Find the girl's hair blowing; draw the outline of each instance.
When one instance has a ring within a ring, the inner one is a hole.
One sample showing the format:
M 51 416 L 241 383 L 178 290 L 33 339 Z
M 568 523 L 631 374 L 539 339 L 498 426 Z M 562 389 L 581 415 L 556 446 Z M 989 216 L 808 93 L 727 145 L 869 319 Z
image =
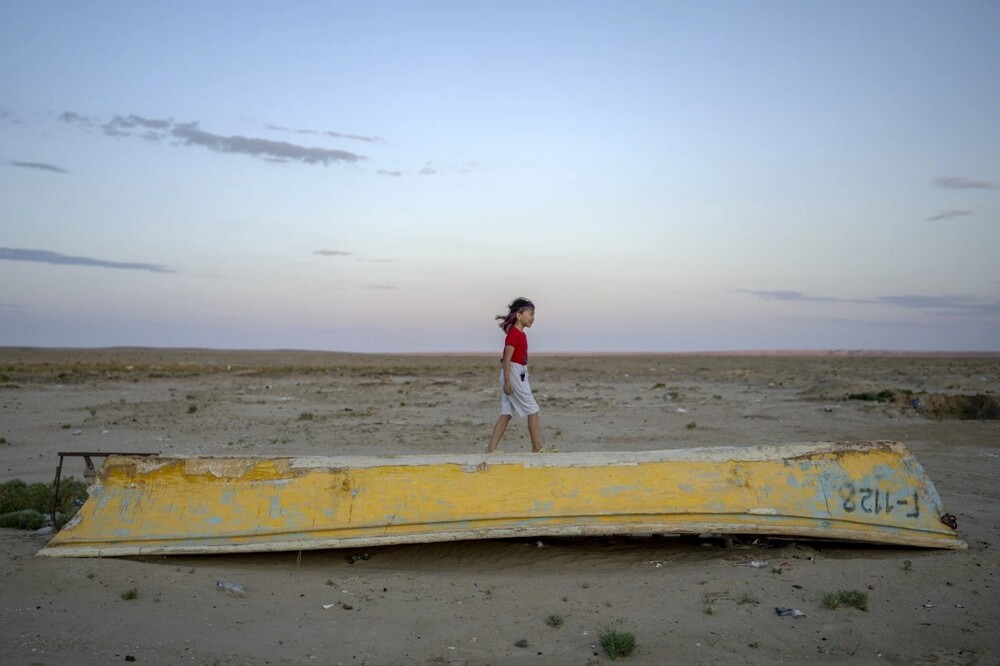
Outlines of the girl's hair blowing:
M 523 310 L 535 308 L 534 304 L 527 298 L 523 297 L 518 297 L 511 302 L 508 306 L 508 313 L 505 315 L 498 315 L 494 318 L 500 322 L 499 326 L 506 334 L 515 323 L 517 314 Z

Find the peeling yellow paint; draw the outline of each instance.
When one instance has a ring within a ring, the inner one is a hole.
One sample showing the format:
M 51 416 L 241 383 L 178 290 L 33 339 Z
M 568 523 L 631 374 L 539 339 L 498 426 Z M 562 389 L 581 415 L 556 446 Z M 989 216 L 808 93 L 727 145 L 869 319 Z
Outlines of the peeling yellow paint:
M 77 519 L 58 533 L 39 555 L 85 556 L 287 550 L 514 536 L 715 532 L 840 539 L 943 548 L 965 548 L 955 531 L 940 522 L 944 513 L 936 490 L 905 446 L 888 441 L 670 450 L 656 452 L 302 458 L 280 457 L 108 457 Z

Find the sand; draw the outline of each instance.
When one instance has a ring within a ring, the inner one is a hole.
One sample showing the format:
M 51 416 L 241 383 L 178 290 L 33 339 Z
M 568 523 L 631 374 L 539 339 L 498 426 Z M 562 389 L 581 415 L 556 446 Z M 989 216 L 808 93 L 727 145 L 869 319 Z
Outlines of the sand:
M 83 559 L 35 559 L 47 537 L 0 529 L 0 664 L 104 664 L 129 661 L 151 664 L 596 664 L 610 662 L 598 642 L 603 629 L 633 632 L 638 647 L 625 664 L 799 664 L 803 662 L 869 664 L 1000 664 L 997 637 L 1000 419 L 958 419 L 976 394 L 988 407 L 1000 391 L 1000 357 L 985 355 L 774 354 L 564 356 L 534 354 L 532 368 L 545 442 L 564 451 L 631 450 L 843 440 L 890 439 L 904 442 L 923 464 L 970 549 L 941 551 L 802 541 L 647 538 L 505 540 L 232 556 Z M 498 410 L 497 360 L 491 356 L 380 356 L 294 352 L 228 352 L 197 350 L 45 350 L 0 348 L 0 480 L 52 481 L 60 451 L 124 451 L 172 454 L 268 454 L 309 455 L 477 452 L 484 448 Z M 869 595 L 869 610 L 824 608 L 823 595 L 841 589 L 861 589 Z M 525 421 L 514 421 L 501 447 L 507 451 L 529 451 Z M 890 404 L 846 399 L 848 394 L 889 390 L 901 397 Z M 246 597 L 230 597 L 215 586 L 220 578 L 245 585 Z M 82 478 L 82 461 L 68 458 L 63 473 Z M 797 607 L 806 617 L 778 617 L 774 607 Z M 132 587 L 139 593 L 133 601 L 121 598 Z M 926 408 L 914 409 L 908 400 L 920 398 Z

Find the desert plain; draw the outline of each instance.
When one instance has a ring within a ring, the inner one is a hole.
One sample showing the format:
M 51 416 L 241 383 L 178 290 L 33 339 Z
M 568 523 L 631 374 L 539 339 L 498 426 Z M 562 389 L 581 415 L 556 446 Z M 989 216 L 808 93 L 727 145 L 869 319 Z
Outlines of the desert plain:
M 562 451 L 645 450 L 823 441 L 897 440 L 909 447 L 930 476 L 969 549 L 937 550 L 812 541 L 668 536 L 491 540 L 292 553 L 87 559 L 35 558 L 49 537 L 12 529 L 0 529 L 0 664 L 469 664 L 603 664 L 612 661 L 599 642 L 604 630 L 632 632 L 637 647 L 620 662 L 639 664 L 1000 664 L 997 573 L 1000 563 L 1000 355 L 819 352 L 749 354 L 532 355 L 532 376 L 546 445 Z M 220 455 L 314 455 L 482 452 L 499 409 L 498 359 L 491 355 L 368 355 L 313 352 L 132 349 L 79 350 L 4 348 L 0 350 L 0 480 L 53 481 L 60 450 Z M 846 588 L 868 594 L 867 610 L 824 607 L 823 596 Z M 509 452 L 530 450 L 524 419 L 513 421 L 500 448 Z M 221 579 L 244 585 L 247 596 L 230 597 L 215 585 Z M 83 461 L 67 457 L 62 474 L 83 478 Z M 804 617 L 778 616 L 775 607 L 799 609 Z

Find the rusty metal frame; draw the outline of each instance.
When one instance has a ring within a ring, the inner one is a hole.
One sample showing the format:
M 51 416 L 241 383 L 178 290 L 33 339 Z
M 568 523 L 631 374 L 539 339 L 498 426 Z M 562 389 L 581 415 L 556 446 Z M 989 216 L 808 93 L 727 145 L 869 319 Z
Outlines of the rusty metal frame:
M 157 456 L 160 452 L 119 452 L 73 451 L 71 452 L 58 452 L 59 459 L 54 482 L 54 495 L 51 516 L 54 527 L 56 523 L 56 516 L 59 504 L 59 493 L 64 457 L 83 457 L 86 467 L 83 478 L 91 483 L 96 476 L 96 469 L 91 458 L 103 458 L 114 455 L 145 456 Z

